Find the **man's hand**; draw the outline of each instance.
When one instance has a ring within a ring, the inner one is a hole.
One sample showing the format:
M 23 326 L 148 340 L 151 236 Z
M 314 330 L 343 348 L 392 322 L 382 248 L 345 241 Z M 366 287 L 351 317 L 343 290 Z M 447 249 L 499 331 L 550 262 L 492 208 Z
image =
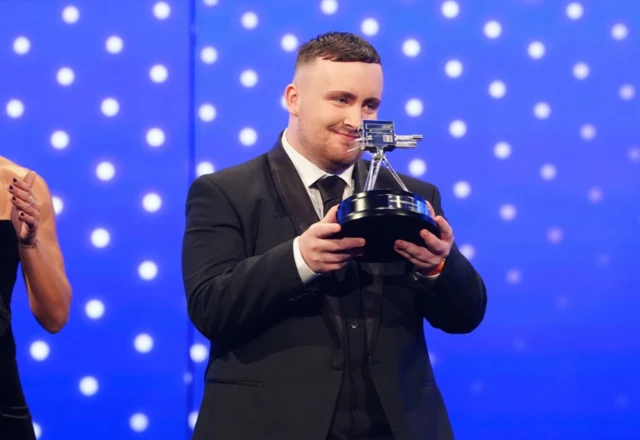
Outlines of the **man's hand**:
M 431 204 L 427 202 L 431 215 L 439 226 L 441 233 L 441 237 L 439 238 L 429 231 L 424 229 L 419 233 L 424 242 L 425 246 L 418 246 L 412 243 L 400 240 L 395 241 L 395 250 L 401 255 L 415 265 L 416 269 L 421 271 L 423 274 L 428 275 L 444 261 L 448 257 L 454 241 L 452 228 L 442 216 L 436 216 Z
M 339 269 L 345 266 L 352 257 L 363 255 L 365 240 L 361 238 L 350 238 L 332 239 L 330 237 L 340 231 L 341 227 L 337 222 L 336 215 L 338 207 L 337 205 L 328 211 L 323 219 L 309 227 L 299 238 L 299 245 L 301 253 L 305 261 L 311 270 L 316 273 L 324 273 Z

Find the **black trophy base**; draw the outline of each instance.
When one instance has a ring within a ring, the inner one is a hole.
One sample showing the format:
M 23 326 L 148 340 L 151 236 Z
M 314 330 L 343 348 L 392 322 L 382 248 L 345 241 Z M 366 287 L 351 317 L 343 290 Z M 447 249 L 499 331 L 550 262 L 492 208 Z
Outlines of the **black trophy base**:
M 338 211 L 337 218 L 342 227 L 339 236 L 364 238 L 366 242 L 363 256 L 356 258 L 359 262 L 384 263 L 398 261 L 405 259 L 394 248 L 396 240 L 401 240 L 413 243 L 419 246 L 424 246 L 424 241 L 420 236 L 420 231 L 425 229 L 440 237 L 440 230 L 434 219 L 430 216 L 427 205 L 423 198 L 418 195 L 403 191 L 391 190 L 374 190 L 356 194 L 342 202 Z

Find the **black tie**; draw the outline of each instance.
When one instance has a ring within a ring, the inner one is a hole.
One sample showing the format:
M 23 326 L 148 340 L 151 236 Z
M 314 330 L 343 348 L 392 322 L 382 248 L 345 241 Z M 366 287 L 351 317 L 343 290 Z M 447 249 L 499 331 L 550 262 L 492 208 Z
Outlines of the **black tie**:
M 346 185 L 346 182 L 338 176 L 332 175 L 316 181 L 316 186 L 320 192 L 323 203 L 323 216 L 334 206 L 340 203 L 342 199 Z

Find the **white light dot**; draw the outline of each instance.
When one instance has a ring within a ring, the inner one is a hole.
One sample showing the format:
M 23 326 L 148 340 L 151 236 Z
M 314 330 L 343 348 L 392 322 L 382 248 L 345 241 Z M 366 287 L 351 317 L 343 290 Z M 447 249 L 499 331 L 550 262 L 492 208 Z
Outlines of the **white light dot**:
M 377 34 L 379 30 L 379 24 L 377 20 L 373 18 L 367 18 L 362 21 L 361 26 L 361 31 L 364 35 L 369 36 L 373 36 Z
M 454 186 L 454 195 L 458 198 L 462 199 L 466 198 L 470 195 L 471 191 L 471 187 L 469 183 L 465 181 L 459 181 L 461 182 L 457 182 Z
M 105 44 L 105 48 L 109 53 L 116 54 L 120 53 L 123 49 L 123 40 L 118 36 L 111 36 L 106 40 Z
M 68 134 L 64 131 L 58 130 L 53 132 L 50 139 L 51 144 L 53 148 L 61 150 L 67 148 L 70 140 Z
M 99 319 L 104 315 L 105 309 L 104 303 L 101 301 L 96 299 L 92 299 L 87 302 L 85 306 L 85 312 L 87 316 L 91 319 L 95 320 Z
M 635 162 L 640 162 L 640 147 L 632 147 L 629 149 L 628 156 L 630 161 Z
M 428 354 L 430 362 L 431 365 L 434 366 L 438 363 L 438 359 L 434 352 L 428 351 Z
M 449 60 L 445 65 L 445 71 L 446 75 L 452 78 L 456 78 L 460 76 L 461 75 L 463 71 L 463 67 L 462 63 L 458 60 Z
M 150 70 L 149 74 L 152 81 L 158 83 L 160 83 L 165 82 L 168 76 L 168 71 L 166 67 L 162 65 L 158 64 L 159 65 L 154 65 Z
M 281 41 L 281 45 L 282 49 L 288 52 L 290 52 L 296 50 L 298 46 L 298 40 L 295 35 L 291 34 L 287 34 L 282 37 Z
M 193 381 L 193 375 L 190 373 L 188 372 L 183 375 L 183 382 L 188 385 L 192 383 Z
M 195 426 L 198 418 L 198 411 L 191 411 L 188 417 L 188 424 L 191 429 L 194 429 Z
M 548 241 L 554 244 L 560 243 L 563 239 L 564 238 L 564 234 L 562 230 L 558 227 L 554 227 L 548 230 L 547 237 Z
M 420 99 L 412 98 L 413 99 L 409 99 L 405 105 L 405 110 L 408 115 L 414 117 L 420 116 L 423 112 L 423 104 L 421 100 Z
M 545 102 L 539 102 L 541 103 L 537 103 L 534 107 L 534 114 L 536 118 L 541 119 L 546 119 L 550 116 L 551 110 L 551 108 L 549 104 Z
M 73 83 L 75 78 L 75 75 L 72 69 L 67 67 L 64 67 L 60 69 L 59 70 L 56 77 L 59 84 L 63 86 L 67 86 Z
M 151 351 L 153 347 L 154 343 L 153 338 L 148 334 L 144 333 L 136 336 L 134 343 L 135 350 L 141 353 L 147 353 Z
M 502 27 L 500 23 L 494 20 L 491 20 L 486 23 L 484 27 L 484 33 L 487 38 L 494 39 L 498 38 L 501 35 L 502 31 Z
M 68 6 L 63 9 L 62 16 L 63 20 L 68 24 L 72 24 L 77 22 L 80 14 L 78 8 L 74 6 Z
M 494 152 L 495 156 L 499 159 L 504 159 L 508 158 L 511 154 L 511 147 L 509 143 L 502 141 L 503 142 L 498 142 L 494 147 Z
M 484 389 L 484 384 L 482 381 L 478 380 L 474 380 L 473 383 L 472 381 L 469 388 L 471 393 L 476 395 L 481 394 Z
M 190 348 L 190 356 L 193 362 L 201 363 L 207 360 L 208 356 L 208 348 L 204 345 L 200 343 L 195 343 Z
M 203 161 L 198 164 L 196 168 L 196 173 L 198 177 L 206 174 L 210 174 L 214 172 L 216 170 L 211 162 Z
M 583 14 L 583 7 L 580 3 L 576 2 L 573 2 L 568 5 L 566 9 L 566 13 L 568 17 L 569 18 L 573 20 L 577 20 L 581 18 Z
M 541 177 L 545 180 L 553 180 L 557 175 L 557 168 L 552 164 L 544 164 L 541 168 L 540 173 Z
M 43 361 L 49 356 L 50 352 L 50 347 L 46 342 L 37 340 L 33 342 L 30 347 L 30 353 L 32 358 L 37 361 Z
M 332 15 L 336 12 L 338 8 L 338 4 L 337 0 L 322 0 L 321 5 L 321 10 L 324 14 L 328 15 Z
M 460 120 L 456 120 L 452 121 L 449 127 L 450 134 L 454 137 L 459 138 L 463 137 L 466 133 L 467 131 L 467 127 L 464 121 Z
M 520 270 L 514 269 L 512 269 L 508 271 L 506 275 L 506 282 L 512 285 L 515 285 L 520 283 L 522 279 L 522 274 Z
M 405 55 L 409 57 L 413 57 L 417 56 L 420 52 L 421 50 L 421 46 L 419 42 L 415 39 L 411 38 L 406 40 L 405 40 L 402 47 L 402 50 Z
M 504 82 L 497 80 L 492 82 L 491 82 L 489 86 L 489 92 L 490 96 L 494 98 L 499 99 L 504 97 L 506 93 L 506 86 Z
M 96 170 L 96 174 L 99 179 L 103 181 L 109 181 L 114 177 L 115 173 L 115 168 L 113 164 L 107 161 L 103 161 L 97 165 Z
M 153 13 L 156 18 L 160 20 L 162 20 L 166 19 L 170 16 L 171 10 L 170 5 L 163 1 L 160 1 L 155 4 L 153 8 Z
M 628 34 L 628 30 L 626 26 L 624 24 L 618 23 L 612 26 L 611 33 L 612 37 L 616 40 L 622 40 L 626 38 Z
M 40 425 L 38 423 L 34 422 L 32 424 L 33 426 L 36 439 L 38 439 L 41 437 L 42 433 L 42 429 Z
M 465 256 L 468 260 L 472 260 L 475 255 L 475 249 L 472 245 L 468 244 L 462 244 L 459 249 L 461 254 Z
M 163 131 L 159 128 L 152 128 L 147 131 L 146 136 L 146 140 L 149 146 L 154 147 L 160 147 L 165 143 L 166 137 Z
M 543 57 L 545 53 L 545 47 L 543 43 L 539 41 L 535 41 L 531 43 L 530 43 L 528 47 L 528 52 L 529 56 L 533 59 L 539 59 Z
M 596 128 L 591 124 L 584 124 L 580 129 L 580 135 L 583 139 L 588 141 L 593 139 L 596 135 Z
M 29 52 L 31 45 L 29 39 L 23 36 L 22 36 L 15 38 L 13 45 L 13 49 L 16 54 L 21 55 L 27 54 Z
M 566 309 L 569 305 L 569 298 L 563 295 L 556 298 L 556 306 L 558 310 L 562 310 Z
M 82 378 L 79 384 L 79 388 L 82 394 L 86 396 L 92 396 L 96 394 L 98 390 L 99 386 L 97 379 L 94 377 L 89 376 Z
M 142 203 L 143 207 L 147 212 L 154 213 L 160 209 L 162 205 L 162 199 L 158 194 L 154 193 L 147 193 L 143 198 Z
M 254 129 L 250 128 L 246 128 L 242 129 L 239 135 L 239 139 L 241 144 L 245 146 L 251 146 L 255 144 L 257 140 L 257 133 Z
M 411 175 L 415 177 L 419 177 L 425 174 L 427 170 L 427 165 L 424 160 L 420 159 L 413 159 L 409 164 L 409 171 Z
M 635 89 L 633 85 L 629 84 L 625 84 L 620 87 L 619 91 L 619 95 L 621 99 L 626 100 L 630 100 L 634 98 L 635 96 Z
M 54 213 L 59 216 L 62 212 L 64 208 L 64 204 L 61 198 L 57 197 L 58 196 L 53 196 L 52 198 L 52 202 L 54 209 Z
M 283 94 L 280 99 L 280 104 L 283 109 L 288 111 L 286 100 L 286 98 L 284 94 Z
M 132 430 L 136 432 L 142 432 L 146 430 L 149 424 L 148 418 L 145 414 L 141 413 L 136 413 L 131 416 L 129 423 Z
M 588 192 L 588 197 L 591 202 L 595 204 L 601 202 L 603 198 L 603 190 L 598 187 L 592 187 Z
M 117 100 L 113 98 L 107 98 L 102 101 L 101 106 L 101 110 L 104 115 L 108 117 L 112 117 L 118 114 L 120 108 L 119 104 Z
M 211 46 L 207 46 L 202 49 L 200 53 L 200 57 L 203 62 L 207 64 L 212 64 L 216 62 L 218 58 L 218 53 L 216 49 Z
M 575 64 L 573 68 L 573 74 L 576 79 L 580 80 L 585 79 L 589 76 L 590 70 L 589 66 L 585 63 L 584 62 L 580 62 L 576 64 Z
M 205 122 L 210 122 L 214 120 L 217 114 L 216 108 L 212 105 L 210 104 L 204 104 L 199 107 L 198 114 L 200 119 Z
M 460 9 L 459 5 L 456 1 L 448 0 L 442 3 L 441 12 L 444 17 L 450 19 L 455 18 L 459 13 Z
M 207 6 L 214 6 L 218 4 L 219 2 L 219 0 L 203 0 L 203 3 Z
M 92 232 L 91 237 L 91 241 L 94 246 L 98 248 L 104 248 L 109 244 L 110 240 L 110 233 L 106 229 L 102 228 L 97 228 Z
M 154 262 L 150 261 L 144 261 L 139 265 L 138 269 L 138 273 L 141 279 L 149 281 L 152 280 L 158 275 L 158 270 L 157 266 Z
M 511 204 L 504 204 L 500 209 L 500 216 L 503 220 L 508 221 L 512 221 L 516 216 L 517 212 L 515 207 Z
M 258 17 L 256 13 L 250 11 L 243 14 L 241 20 L 242 26 L 248 30 L 256 28 L 258 24 Z
M 240 81 L 243 86 L 249 88 L 253 87 L 257 84 L 258 78 L 258 77 L 257 73 L 253 70 L 249 69 L 242 72 L 240 77 Z
M 21 117 L 24 113 L 25 108 L 23 103 L 21 101 L 16 99 L 12 99 L 7 103 L 6 110 L 8 116 L 12 118 L 17 118 Z

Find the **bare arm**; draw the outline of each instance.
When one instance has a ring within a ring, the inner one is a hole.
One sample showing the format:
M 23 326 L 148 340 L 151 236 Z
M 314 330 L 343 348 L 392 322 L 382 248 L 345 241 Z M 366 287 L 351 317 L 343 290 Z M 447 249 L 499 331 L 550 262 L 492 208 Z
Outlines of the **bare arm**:
M 23 275 L 28 293 L 30 307 L 39 324 L 50 333 L 56 333 L 62 329 L 68 320 L 72 295 L 71 287 L 65 273 L 63 258 L 57 238 L 53 205 L 50 193 L 45 181 L 30 171 L 23 180 L 17 178 L 13 181 L 9 191 L 12 195 L 13 210 L 11 215 L 20 242 L 19 251 Z M 35 200 L 30 206 L 29 202 L 31 195 Z

